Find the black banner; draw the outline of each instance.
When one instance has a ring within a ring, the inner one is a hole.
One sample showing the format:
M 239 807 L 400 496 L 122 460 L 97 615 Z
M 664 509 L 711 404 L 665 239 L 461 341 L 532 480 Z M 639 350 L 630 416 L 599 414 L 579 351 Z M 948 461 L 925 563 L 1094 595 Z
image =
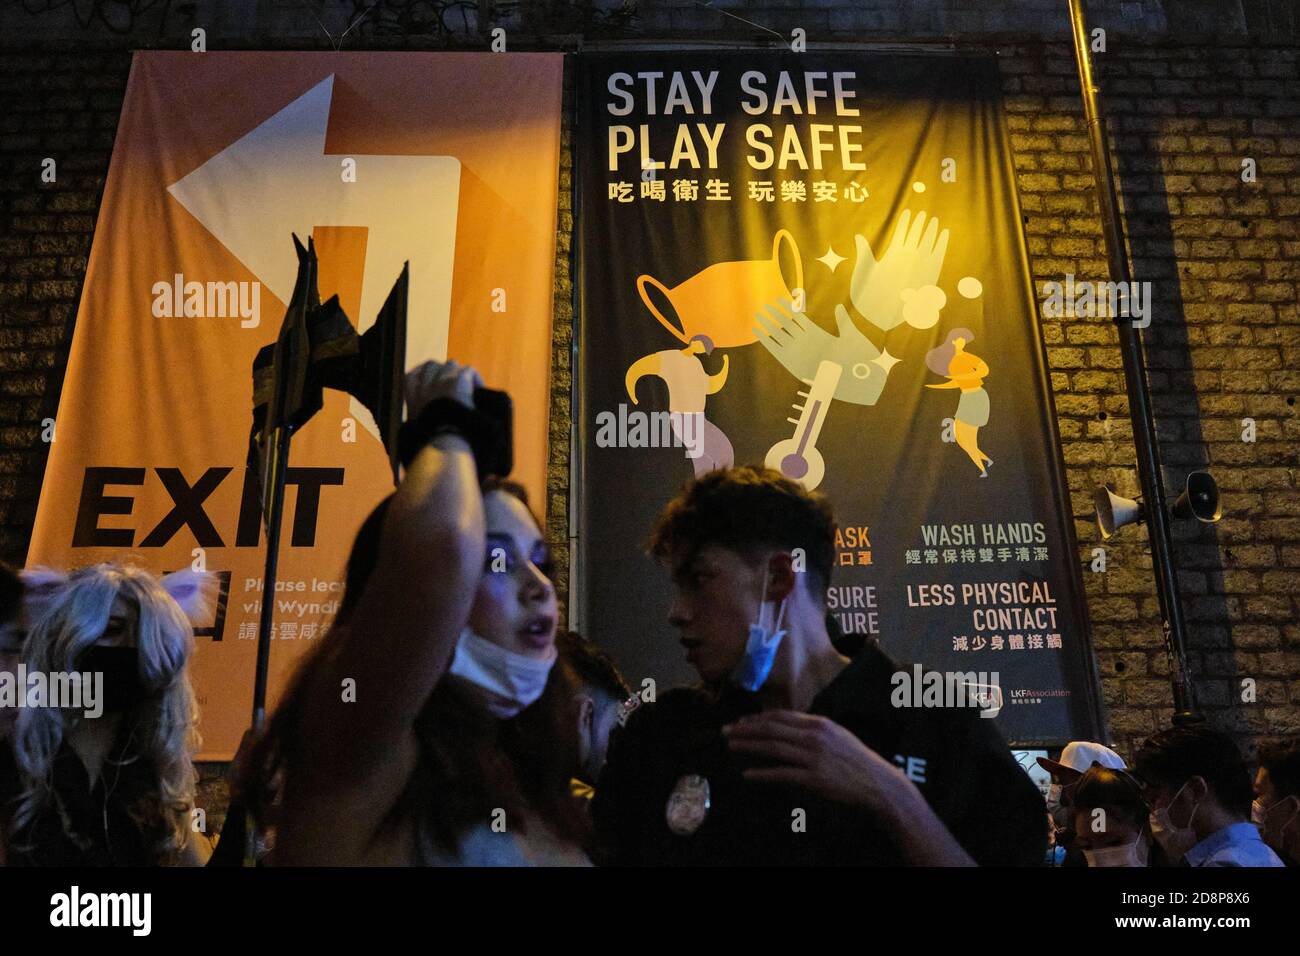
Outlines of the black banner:
M 836 53 L 623 53 L 580 56 L 575 162 L 582 175 L 578 196 L 580 317 L 577 622 L 613 652 L 635 685 L 648 676 L 662 687 L 693 679 L 667 622 L 669 581 L 640 548 L 658 511 L 692 474 L 725 464 L 765 463 L 830 496 L 840 528 L 829 606 L 845 633 L 874 635 L 894 657 L 1000 689 L 1000 725 L 1010 741 L 1027 746 L 1099 738 L 1100 720 L 1080 577 L 994 61 L 988 58 Z

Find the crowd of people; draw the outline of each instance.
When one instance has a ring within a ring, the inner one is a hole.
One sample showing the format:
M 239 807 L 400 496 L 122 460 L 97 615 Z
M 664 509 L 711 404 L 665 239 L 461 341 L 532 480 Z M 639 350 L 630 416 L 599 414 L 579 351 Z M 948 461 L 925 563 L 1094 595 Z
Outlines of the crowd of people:
M 247 736 L 232 767 L 230 813 L 215 846 L 194 822 L 197 706 L 187 677 L 195 620 L 212 597 L 209 577 L 190 571 L 161 577 L 127 564 L 103 564 L 65 573 L 39 569 L 0 572 L 0 673 L 102 673 L 102 713 L 55 705 L 0 707 L 0 863 L 7 865 L 216 865 L 241 863 L 249 849 L 265 865 L 775 865 L 1276 866 L 1300 864 L 1300 742 L 1261 748 L 1254 778 L 1232 738 L 1201 723 L 1181 723 L 1153 736 L 1134 754 L 1132 766 L 1099 742 L 1072 742 L 1057 761 L 1042 760 L 1053 781 L 1046 800 L 993 724 L 970 707 L 895 707 L 891 679 L 900 667 L 871 640 L 849 649 L 827 614 L 836 525 L 827 500 L 767 468 L 738 467 L 706 472 L 687 484 L 650 529 L 650 550 L 671 577 L 673 598 L 666 611 L 700 683 L 653 695 L 633 690 L 599 642 L 561 631 L 549 549 L 522 487 L 481 467 L 494 424 L 473 405 L 478 374 L 450 361 L 425 364 L 406 378 L 407 412 L 422 428 L 399 487 L 363 522 L 348 560 L 344 596 L 334 625 L 303 661 L 264 728 Z

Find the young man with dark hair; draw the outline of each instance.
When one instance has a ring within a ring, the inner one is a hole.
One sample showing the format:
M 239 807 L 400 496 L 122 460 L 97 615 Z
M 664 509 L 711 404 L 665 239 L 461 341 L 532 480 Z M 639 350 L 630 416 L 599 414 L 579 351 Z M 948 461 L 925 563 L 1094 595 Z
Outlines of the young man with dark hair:
M 1282 743 L 1261 745 L 1258 754 L 1259 767 L 1254 782 L 1255 799 L 1251 809 L 1251 820 L 1259 827 L 1263 841 L 1275 851 L 1287 866 L 1300 866 L 1300 740 L 1294 739 Z
M 1171 727 L 1146 741 L 1136 755 L 1135 774 L 1144 785 L 1144 797 L 1151 809 L 1150 823 L 1153 838 L 1161 847 L 1168 862 L 1177 865 L 1183 858 L 1192 867 L 1274 867 L 1283 865 L 1275 853 L 1262 841 L 1258 830 L 1250 821 L 1252 791 L 1249 773 L 1232 738 L 1201 723 Z
M 833 563 L 835 522 L 828 502 L 772 470 L 748 467 L 710 472 L 694 481 L 666 508 L 652 536 L 651 551 L 671 568 L 675 596 L 668 615 L 705 687 L 672 689 L 650 705 L 638 708 L 614 735 L 593 808 L 608 861 L 621 864 L 717 865 L 848 864 L 890 865 L 1041 864 L 1046 846 L 1043 800 L 990 721 L 979 718 L 977 709 L 897 708 L 890 704 L 895 663 L 870 642 L 851 661 L 837 653 L 826 630 L 826 595 Z
M 581 796 L 590 797 L 606 758 L 610 733 L 618 723 L 632 692 L 611 657 L 593 643 L 570 630 L 556 636 L 560 659 L 570 667 L 577 679 L 576 701 L 579 768 L 574 776 L 579 784 L 574 790 Z

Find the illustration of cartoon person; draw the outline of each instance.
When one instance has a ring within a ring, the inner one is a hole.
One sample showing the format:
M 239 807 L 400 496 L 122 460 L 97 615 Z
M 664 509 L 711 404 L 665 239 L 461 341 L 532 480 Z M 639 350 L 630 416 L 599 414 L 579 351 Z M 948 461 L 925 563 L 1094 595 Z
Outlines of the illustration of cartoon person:
M 644 356 L 629 367 L 625 377 L 625 387 L 633 404 L 637 404 L 636 383 L 642 376 L 655 375 L 663 379 L 669 390 L 669 418 L 674 433 L 688 449 L 687 457 L 691 457 L 696 477 L 713 469 L 731 467 L 734 463 L 734 451 L 725 433 L 704 416 L 707 396 L 718 392 L 725 384 L 729 370 L 729 357 L 724 354 L 722 369 L 714 375 L 709 375 L 705 370 L 699 356 L 711 354 L 714 346 L 709 336 L 700 334 L 692 337 L 685 348 L 664 350 Z
M 969 329 L 960 328 L 950 331 L 944 343 L 927 352 L 926 364 L 932 371 L 950 380 L 941 384 L 927 384 L 927 388 L 942 389 L 958 388 L 962 392 L 954 418 L 955 441 L 981 471 L 980 477 L 987 477 L 987 466 L 993 462 L 978 446 L 978 429 L 988 423 L 990 411 L 989 398 L 982 385 L 990 370 L 986 362 L 972 353 L 965 351 L 965 346 L 975 338 Z

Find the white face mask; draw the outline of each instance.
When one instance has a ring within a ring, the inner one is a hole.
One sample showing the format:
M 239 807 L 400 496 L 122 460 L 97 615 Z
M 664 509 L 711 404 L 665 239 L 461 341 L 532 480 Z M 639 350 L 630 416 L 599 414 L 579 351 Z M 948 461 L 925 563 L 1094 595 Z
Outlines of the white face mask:
M 1170 817 L 1170 809 L 1187 785 L 1186 782 L 1175 794 L 1169 804 L 1157 811 L 1152 812 L 1149 817 L 1152 837 L 1160 845 L 1172 862 L 1178 862 L 1199 841 L 1191 824 L 1200 805 L 1195 806 L 1186 826 L 1176 828 L 1172 823 Z
M 448 673 L 450 679 L 471 690 L 473 697 L 482 703 L 497 719 L 509 719 L 540 698 L 545 688 L 549 673 L 558 655 L 556 647 L 552 644 L 547 658 L 539 659 L 512 652 L 481 637 L 466 628 L 460 635 Z
M 1049 785 L 1045 801 L 1047 810 L 1051 812 L 1060 808 L 1060 796 L 1063 788 L 1061 784 L 1053 783 Z
M 1268 819 L 1271 814 L 1284 804 L 1288 803 L 1290 798 L 1282 798 L 1266 808 L 1258 798 L 1252 801 L 1251 820 L 1259 829 L 1262 837 L 1268 844 L 1278 846 L 1282 845 L 1286 837 L 1286 832 L 1300 816 L 1300 811 L 1292 812 L 1289 817 L 1277 814 L 1279 819 L 1273 821 L 1271 825 Z
M 1127 845 L 1090 850 L 1086 849 L 1082 851 L 1089 867 L 1146 867 L 1148 859 L 1148 847 L 1146 841 L 1140 836 L 1132 843 Z
M 1270 808 L 1266 808 L 1260 799 L 1256 798 L 1252 803 L 1251 810 L 1251 822 L 1262 829 L 1264 825 L 1266 814 Z

